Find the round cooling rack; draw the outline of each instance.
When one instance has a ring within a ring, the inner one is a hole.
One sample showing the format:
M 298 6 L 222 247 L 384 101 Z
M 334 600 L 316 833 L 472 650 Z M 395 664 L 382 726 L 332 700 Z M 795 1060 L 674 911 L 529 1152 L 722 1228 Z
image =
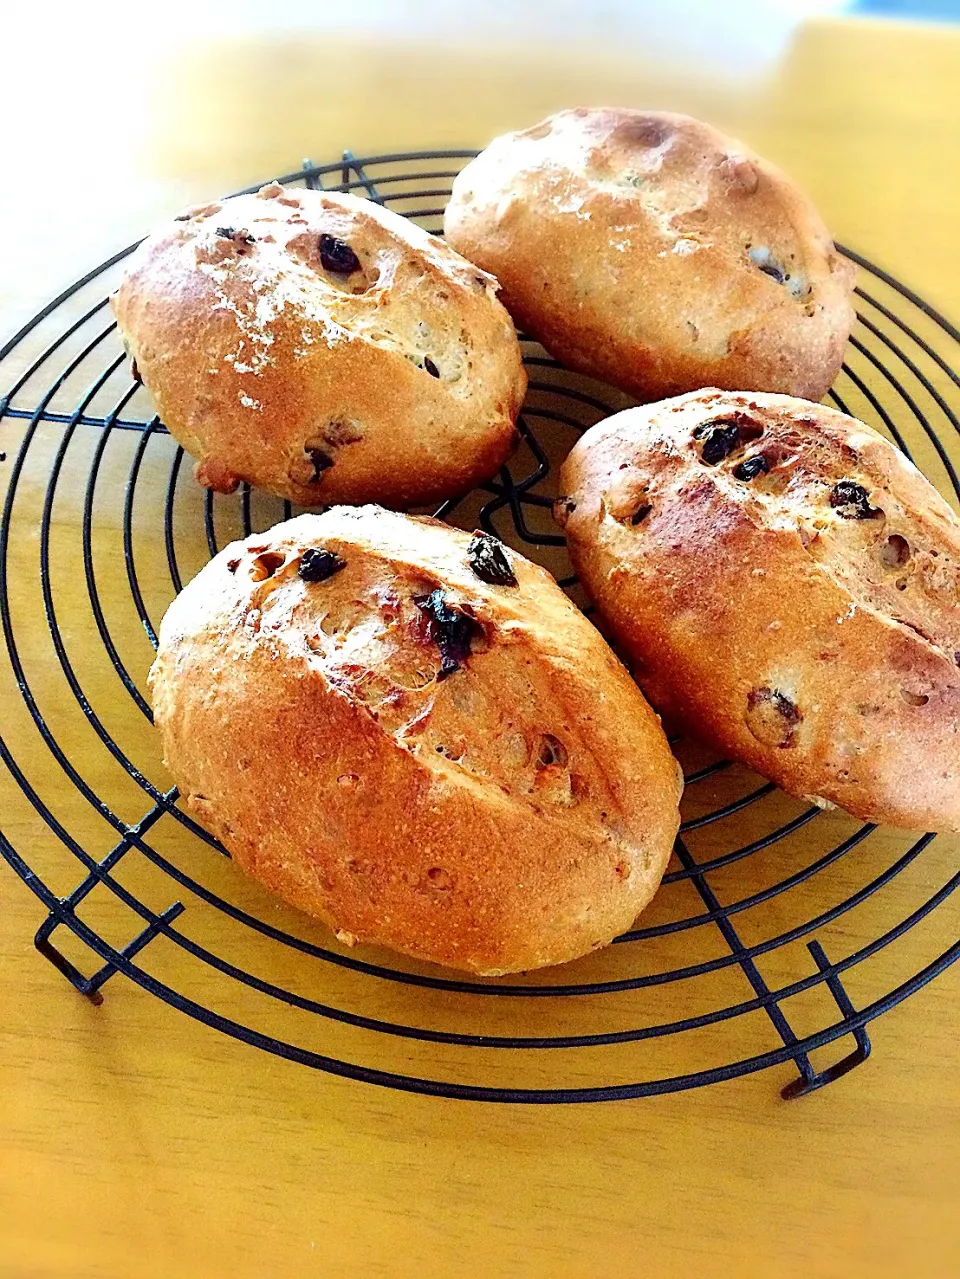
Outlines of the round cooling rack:
M 321 925 L 279 902 L 233 868 L 221 847 L 182 811 L 161 765 L 144 687 L 161 616 L 175 594 L 224 543 L 292 515 L 290 506 L 248 490 L 217 497 L 195 485 L 190 461 L 163 428 L 126 361 L 107 304 L 129 249 L 100 266 L 45 308 L 0 351 L 0 472 L 5 494 L 0 546 L 0 602 L 6 657 L 0 665 L 2 854 L 44 907 L 36 947 L 85 995 L 99 1004 L 103 985 L 117 973 L 199 1021 L 266 1051 L 335 1074 L 408 1091 L 465 1099 L 534 1103 L 599 1101 L 671 1092 L 776 1067 L 785 1098 L 816 1090 L 867 1059 L 869 1023 L 917 991 L 958 957 L 958 838 L 879 829 L 798 801 L 689 740 L 673 743 L 687 777 L 680 837 L 661 891 L 636 926 L 609 948 L 565 967 L 502 980 L 466 979 L 371 948 L 346 949 Z M 894 438 L 956 507 L 960 496 L 960 333 L 914 293 L 848 249 L 842 250 L 860 266 L 859 321 L 831 401 Z M 435 513 L 466 528 L 482 526 L 545 565 L 584 604 L 551 514 L 558 466 L 580 431 L 631 401 L 609 388 L 572 375 L 525 340 L 530 385 L 519 451 L 494 482 Z M 340 160 L 282 176 L 283 184 L 357 191 L 438 231 L 451 180 L 472 152 L 436 151 Z M 114 982 L 118 1003 L 134 989 Z

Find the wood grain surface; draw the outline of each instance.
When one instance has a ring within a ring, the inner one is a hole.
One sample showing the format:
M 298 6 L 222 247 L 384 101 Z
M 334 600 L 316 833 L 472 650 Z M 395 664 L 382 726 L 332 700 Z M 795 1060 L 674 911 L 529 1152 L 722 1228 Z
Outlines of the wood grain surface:
M 235 1041 L 115 975 L 95 1008 L 34 951 L 32 938 L 45 913 L 33 893 L 0 861 L 0 1279 L 133 1279 L 340 1275 L 365 1279 L 475 1275 L 586 1279 L 601 1275 L 707 1277 L 957 1276 L 960 1251 L 960 986 L 954 969 L 871 1025 L 873 1056 L 846 1079 L 794 1103 L 778 1098 L 792 1065 L 690 1092 L 593 1106 L 491 1105 L 405 1094 L 327 1075 Z M 444 47 L 339 38 L 335 47 L 310 33 L 259 42 L 224 37 L 151 62 L 129 111 L 143 121 L 130 165 L 101 118 L 69 123 L 71 85 L 51 82 L 43 90 L 63 107 L 23 126 L 38 155 L 68 130 L 80 231 L 35 202 L 3 201 L 0 225 L 7 247 L 0 317 L 9 331 L 47 295 L 182 203 L 340 152 L 483 144 L 491 134 L 576 102 L 633 103 L 693 111 L 742 136 L 806 185 L 837 236 L 895 272 L 955 320 L 960 316 L 957 206 L 960 195 L 960 34 L 942 29 L 825 20 L 801 26 L 778 62 L 746 83 L 608 47 L 482 49 L 464 40 Z M 87 597 L 79 551 L 84 491 L 98 433 L 76 428 L 51 505 L 50 571 L 65 653 L 54 652 L 39 590 L 37 519 L 63 429 L 53 426 L 33 444 L 10 530 L 10 594 L 22 674 L 66 756 L 124 824 L 138 821 L 150 804 L 105 748 L 66 687 L 60 658 L 72 662 L 103 725 L 151 782 L 167 786 L 151 729 L 104 654 Z M 297 995 L 402 1023 L 489 1035 L 569 1034 L 677 1018 L 751 996 L 738 968 L 596 1003 L 478 998 L 371 980 L 275 942 L 200 901 L 135 851 L 122 860 L 116 878 L 159 910 L 179 895 L 188 908 L 176 925 L 189 941 Z M 762 1011 L 689 1035 L 602 1048 L 523 1053 L 418 1043 L 327 1020 L 243 986 L 160 937 L 139 956 L 145 973 L 222 1014 L 315 1051 L 400 1072 L 525 1088 L 652 1078 L 765 1051 L 777 1044 Z M 119 656 L 140 692 L 151 653 L 124 575 L 123 487 L 136 460 L 137 433 L 116 431 L 101 455 L 92 553 Z M 118 833 L 73 787 L 29 718 L 9 660 L 0 661 L 0 727 L 26 777 L 88 854 L 102 858 Z M 747 944 L 784 931 L 858 890 L 910 845 L 904 833 L 880 832 L 823 873 L 737 920 Z M 307 945 L 336 948 L 322 929 L 270 899 L 166 815 L 149 832 L 151 847 L 178 871 Z M 848 954 L 918 906 L 956 871 L 960 839 L 940 839 L 891 885 L 816 933 L 833 959 Z M 175 450 L 167 438 L 151 439 L 129 524 L 148 613 L 157 618 L 172 590 L 157 519 Z M 760 892 L 856 828 L 843 814 L 828 814 L 768 854 L 720 870 L 710 881 L 725 904 Z M 958 907 L 949 903 L 846 981 L 855 1005 L 864 1007 L 957 940 Z M 0 768 L 0 828 L 58 894 L 74 888 L 81 870 Z M 723 939 L 703 940 L 702 929 L 661 937 L 643 960 L 624 946 L 571 967 L 568 980 L 604 978 L 724 955 Z M 143 925 L 110 891 L 96 888 L 79 913 L 119 945 Z M 771 987 L 814 971 L 802 938 L 757 961 Z M 796 802 L 774 796 L 743 815 L 737 837 L 746 842 L 801 811 Z M 685 817 L 758 784 L 736 769 L 691 791 Z M 820 987 L 788 1003 L 798 1034 L 829 1022 Z M 647 924 L 703 909 L 690 888 L 678 883 L 652 907 Z M 202 507 L 185 468 L 176 492 L 180 528 L 202 527 Z M 690 833 L 700 861 L 731 845 L 721 823 Z M 206 543 L 184 537 L 178 547 L 185 576 L 203 564 Z M 79 941 L 66 939 L 63 950 L 88 974 L 98 961 Z M 24 422 L 0 421 L 0 447 L 11 457 Z M 813 1054 L 822 1067 L 853 1047 L 846 1039 Z M 103 182 L 103 162 L 116 154 L 116 180 Z

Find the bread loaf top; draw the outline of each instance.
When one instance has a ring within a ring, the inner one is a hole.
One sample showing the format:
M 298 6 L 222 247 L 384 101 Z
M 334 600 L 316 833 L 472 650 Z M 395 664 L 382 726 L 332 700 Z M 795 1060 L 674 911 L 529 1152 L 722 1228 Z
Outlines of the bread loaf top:
M 140 246 L 112 302 L 122 334 L 166 426 L 198 460 L 197 477 L 206 486 L 229 492 L 241 479 L 305 505 L 376 499 L 393 504 L 412 504 L 463 491 L 495 472 L 515 444 L 515 421 L 527 383 L 511 318 L 496 298 L 497 282 L 415 224 L 369 200 L 326 192 L 286 189 L 274 182 L 260 191 L 194 208 Z
M 817 210 L 788 177 L 746 147 L 698 120 L 677 114 L 608 108 L 561 111 L 534 127 L 497 138 L 457 176 L 444 219 L 449 243 L 499 278 L 508 310 L 560 360 L 651 401 L 709 385 L 783 392 L 819 400 L 835 378 L 855 315 L 850 301 L 856 268 L 837 252 Z
M 860 816 L 901 825 L 949 829 L 960 827 L 960 523 L 950 507 L 907 459 L 876 431 L 835 410 L 785 397 L 710 390 L 610 417 L 581 438 L 562 470 L 565 500 L 558 504 L 576 567 L 624 646 L 637 662 L 637 674 L 656 705 L 791 791 L 835 803 Z
M 223 550 L 172 604 L 164 620 L 150 688 L 167 761 L 190 809 L 258 879 L 348 935 L 449 965 L 487 973 L 531 968 L 584 954 L 627 928 L 659 884 L 677 827 L 677 769 L 657 719 L 602 638 L 543 570 L 491 539 L 479 539 L 447 525 L 365 507 L 300 517 Z

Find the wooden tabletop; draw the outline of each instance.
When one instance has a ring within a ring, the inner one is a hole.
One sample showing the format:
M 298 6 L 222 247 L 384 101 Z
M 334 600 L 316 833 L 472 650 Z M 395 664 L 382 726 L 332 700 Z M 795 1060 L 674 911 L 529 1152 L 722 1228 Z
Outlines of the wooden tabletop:
M 793 1103 L 778 1096 L 796 1070 L 789 1064 L 693 1091 L 597 1105 L 498 1105 L 412 1095 L 334 1076 L 270 1054 L 196 1021 L 121 975 L 107 981 L 99 1008 L 78 994 L 32 946 L 45 912 L 37 898 L 0 860 L 0 1278 L 5 1279 L 209 1279 L 214 1276 L 508 1276 L 591 1279 L 595 1276 L 956 1276 L 960 1244 L 960 982 L 955 968 L 870 1025 L 873 1055 L 845 1079 Z M 954 320 L 960 317 L 957 205 L 960 194 L 960 32 L 826 19 L 799 27 L 768 60 L 740 70 L 659 55 L 638 40 L 490 47 L 469 41 L 384 38 L 298 33 L 257 40 L 224 34 L 94 80 L 88 97 L 56 75 L 45 84 L 46 105 L 6 159 L 59 155 L 59 174 L 20 189 L 59 195 L 3 201 L 3 328 L 11 332 L 47 295 L 187 201 L 352 150 L 475 145 L 563 105 L 600 101 L 690 110 L 741 136 L 795 175 L 816 199 L 836 237 L 894 272 Z M 187 960 L 166 937 L 142 951 L 143 971 L 217 1013 L 319 1052 L 403 1073 L 532 1088 L 620 1081 L 697 1068 L 673 1039 L 525 1059 L 482 1047 L 469 1059 L 272 1006 L 267 997 Z M 497 999 L 493 1013 L 466 996 L 376 982 L 284 947 L 209 910 L 133 852 L 116 874 L 159 910 L 177 896 L 190 903 L 178 925 L 192 941 L 298 996 L 412 1024 L 506 1035 L 577 1033 L 585 1013 L 530 1000 Z M 123 780 L 67 691 L 35 584 L 39 541 L 26 516 L 10 537 L 11 590 L 23 671 L 68 758 L 129 826 L 149 807 L 139 786 Z M 102 858 L 118 836 L 69 783 L 28 716 L 8 660 L 1 663 L 0 727 L 27 778 L 86 852 Z M 83 663 L 84 690 L 125 752 L 163 784 L 151 731 L 104 660 L 87 604 L 84 613 L 59 612 L 68 655 Z M 148 834 L 170 864 L 256 917 L 317 947 L 331 946 L 325 932 L 274 903 L 211 852 L 202 855 L 168 814 Z M 79 883 L 80 870 L 0 766 L 0 830 L 60 894 Z M 949 903 L 847 986 L 861 1007 L 957 939 L 957 908 Z M 53 511 L 50 554 L 66 600 L 77 575 L 82 484 L 70 477 L 94 446 L 76 436 Z M 820 878 L 803 889 L 806 914 L 856 887 L 910 840 L 882 831 L 842 860 L 826 890 Z M 956 870 L 960 840 L 942 838 L 895 891 L 904 916 Z M 890 899 L 874 896 L 823 937 L 835 959 L 890 926 Z M 770 1025 L 761 1013 L 728 1023 L 708 1049 L 723 1061 L 771 1048 Z M 100 888 L 80 911 L 117 945 L 130 939 L 130 917 Z M 132 610 L 116 640 L 135 689 L 142 689 L 150 646 Z M 741 974 L 678 998 L 677 1018 L 710 1000 L 745 999 Z M 104 483 L 123 485 L 136 435 L 120 431 L 103 456 Z M 92 555 L 123 562 L 116 502 L 97 523 Z M 716 889 L 727 902 L 762 887 L 749 861 L 725 870 Z M 162 536 L 135 509 L 129 519 L 147 565 L 163 557 Z M 44 468 L 22 473 L 25 508 L 42 498 L 58 437 L 49 437 Z M 796 1012 L 798 1029 L 827 1024 L 822 986 Z M 797 975 L 797 951 L 761 965 L 771 986 Z M 86 974 L 98 966 L 89 949 L 69 938 L 62 948 Z M 820 1069 L 854 1047 L 847 1038 L 813 1054 Z M 627 960 L 596 956 L 575 971 L 589 977 Z M 110 619 L 129 608 L 126 585 L 103 604 Z M 815 828 L 836 840 L 850 823 L 829 814 Z M 200 518 L 186 469 L 176 500 Z M 662 1017 L 671 997 L 662 990 L 640 1016 Z M 162 608 L 162 593 L 146 573 L 146 608 Z M 783 875 L 810 851 L 801 843 L 784 853 Z M 687 934 L 679 933 L 669 956 L 683 964 Z M 146 503 L 157 498 L 145 463 Z

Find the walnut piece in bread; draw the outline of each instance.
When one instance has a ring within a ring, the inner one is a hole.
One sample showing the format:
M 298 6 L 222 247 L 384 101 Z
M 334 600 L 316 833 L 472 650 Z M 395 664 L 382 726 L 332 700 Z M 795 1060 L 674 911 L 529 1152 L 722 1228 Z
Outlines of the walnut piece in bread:
M 352 938 L 382 944 L 428 961 L 489 975 L 559 963 L 591 951 L 627 928 L 658 887 L 678 826 L 678 771 L 656 716 L 606 643 L 544 570 L 481 535 L 368 506 L 304 515 L 227 547 L 180 593 L 163 620 L 150 686 L 166 761 L 191 813 L 223 842 L 238 863 L 275 892 Z
M 648 401 L 708 386 L 781 392 L 819 400 L 835 378 L 855 316 L 851 303 L 855 267 L 838 253 L 814 206 L 783 173 L 742 145 L 705 124 L 682 115 L 622 109 L 579 109 L 559 112 L 530 129 L 498 137 L 457 176 L 445 216 L 445 237 L 456 249 L 499 277 L 504 301 L 518 323 L 570 368 L 601 378 Z
M 582 436 L 561 470 L 565 499 L 556 506 L 577 572 L 626 652 L 636 661 L 636 675 L 657 708 L 793 794 L 835 804 L 868 821 L 929 830 L 960 830 L 960 519 L 907 458 L 870 427 L 835 410 L 788 397 L 709 390 L 611 416 Z
M 230 492 L 242 480 L 303 505 L 375 500 L 402 507 L 464 492 L 495 473 L 515 446 L 515 421 L 527 386 L 519 346 L 510 317 L 496 298 L 497 282 L 410 221 L 368 200 L 327 192 L 285 189 L 276 182 L 258 191 L 192 209 L 139 247 L 112 302 L 124 342 L 171 433 L 198 459 L 196 478 L 207 487 Z

